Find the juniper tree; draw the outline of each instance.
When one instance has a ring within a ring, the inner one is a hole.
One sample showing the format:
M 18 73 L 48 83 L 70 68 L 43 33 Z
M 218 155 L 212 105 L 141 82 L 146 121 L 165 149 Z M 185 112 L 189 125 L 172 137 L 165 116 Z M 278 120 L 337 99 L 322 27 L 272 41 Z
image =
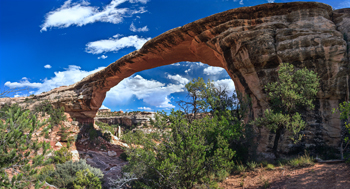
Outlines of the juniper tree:
M 257 119 L 251 123 L 260 127 L 265 127 L 276 133 L 274 141 L 273 151 L 277 159 L 279 157 L 278 150 L 278 145 L 283 133 L 287 130 L 291 132 L 293 136 L 290 139 L 295 142 L 301 140 L 302 135 L 298 133 L 305 128 L 306 124 L 299 112 L 300 112 L 306 109 L 313 110 L 314 106 L 313 102 L 319 89 L 319 78 L 316 73 L 305 68 L 296 70 L 293 65 L 286 63 L 281 63 L 278 73 L 278 78 L 277 82 L 266 84 L 265 89 L 270 104 L 270 108 L 265 110 L 264 116 Z
M 0 131 L 0 188 L 26 188 L 32 186 L 39 188 L 45 183 L 43 183 L 36 179 L 38 175 L 38 167 L 48 164 L 51 160 L 45 156 L 50 152 L 50 144 L 43 142 L 38 142 L 37 138 L 43 134 L 48 128 L 45 128 L 46 121 L 40 122 L 35 115 L 31 114 L 29 110 L 23 110 L 18 106 L 15 105 L 1 110 Z M 43 131 L 39 131 L 40 127 Z

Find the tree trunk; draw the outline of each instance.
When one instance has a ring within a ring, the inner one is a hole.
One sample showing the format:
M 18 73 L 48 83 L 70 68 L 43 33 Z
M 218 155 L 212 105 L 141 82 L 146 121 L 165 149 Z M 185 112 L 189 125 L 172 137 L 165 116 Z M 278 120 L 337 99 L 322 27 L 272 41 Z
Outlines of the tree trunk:
M 276 159 L 278 159 L 280 157 L 278 151 L 278 146 L 279 140 L 281 136 L 281 135 L 283 132 L 284 128 L 282 127 L 278 128 L 276 131 L 275 138 L 274 142 L 273 151 L 274 154 Z

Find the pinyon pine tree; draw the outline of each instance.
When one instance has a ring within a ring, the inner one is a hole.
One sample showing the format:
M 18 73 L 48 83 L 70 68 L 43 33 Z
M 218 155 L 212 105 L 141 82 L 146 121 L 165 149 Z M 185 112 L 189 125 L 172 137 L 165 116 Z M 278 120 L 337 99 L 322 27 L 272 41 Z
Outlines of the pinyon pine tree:
M 0 184 L 0 188 L 28 188 L 32 187 L 39 188 L 43 186 L 43 183 L 36 179 L 39 173 L 38 168 L 39 167 L 50 163 L 50 159 L 45 156 L 50 152 L 50 144 L 43 142 L 38 142 L 37 137 L 45 132 L 48 128 L 44 128 L 42 132 L 38 132 L 40 128 L 45 127 L 46 122 L 41 122 L 37 120 L 36 116 L 31 114 L 29 110 L 23 110 L 18 106 L 13 106 L 11 107 L 7 107 L 0 110 Z

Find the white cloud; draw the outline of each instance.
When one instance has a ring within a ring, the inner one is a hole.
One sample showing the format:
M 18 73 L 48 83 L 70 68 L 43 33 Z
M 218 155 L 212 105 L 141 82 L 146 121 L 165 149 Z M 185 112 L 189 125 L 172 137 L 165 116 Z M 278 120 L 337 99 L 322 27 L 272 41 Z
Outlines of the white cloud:
M 235 89 L 235 87 L 232 79 L 224 79 L 220 80 L 214 81 L 214 86 L 217 87 L 221 87 L 225 88 L 228 92 L 230 96 L 232 95 Z
M 141 28 L 136 28 L 134 24 L 135 23 L 131 23 L 130 27 L 130 31 L 137 32 L 144 32 L 149 31 L 148 27 L 146 26 L 145 26 Z
M 98 54 L 100 54 L 106 52 L 116 52 L 124 48 L 133 47 L 136 49 L 140 49 L 143 45 L 145 43 L 152 38 L 145 38 L 139 37 L 136 35 L 132 36 L 129 36 L 115 39 L 111 38 L 106 40 L 101 40 L 87 43 L 86 45 L 86 49 L 85 49 L 87 53 Z
M 185 73 L 187 73 L 192 70 L 190 69 L 186 70 L 185 69 Z
M 38 94 L 61 86 L 74 84 L 82 79 L 87 76 L 104 68 L 105 67 L 100 67 L 94 70 L 90 71 L 87 71 L 81 70 L 80 66 L 70 65 L 68 69 L 65 69 L 65 71 L 54 72 L 55 76 L 49 79 L 45 78 L 41 83 L 33 82 L 34 83 L 29 82 L 27 78 L 22 79 L 20 82 L 13 82 L 7 81 L 4 85 L 10 88 L 15 88 L 26 87 L 39 89 L 34 94 Z
M 274 0 L 267 0 L 269 4 L 270 3 L 274 3 L 276 1 Z
M 123 104 L 127 104 L 130 99 L 134 96 L 140 100 L 141 99 L 146 103 L 150 105 L 150 106 L 154 106 L 162 108 L 174 108 L 175 106 L 170 103 L 168 96 L 173 93 L 179 92 L 183 92 L 186 90 L 184 89 L 185 85 L 183 84 L 165 84 L 158 81 L 144 79 L 141 75 L 137 75 L 133 77 L 126 78 L 120 82 L 117 86 L 113 87 L 107 94 L 104 103 L 110 106 L 120 105 Z
M 244 5 L 243 0 L 240 0 L 239 3 L 241 5 L 243 5 L 243 3 Z M 234 2 L 237 2 L 239 0 L 234 0 Z M 270 0 L 268 0 L 268 1 L 269 1 Z
M 177 81 L 181 84 L 186 84 L 190 81 L 188 79 L 183 77 L 178 74 L 174 75 L 170 75 L 170 73 L 167 77 L 167 78 Z
M 208 67 L 203 70 L 204 74 L 209 75 L 216 75 L 221 74 L 224 70 L 225 72 L 225 69 L 220 67 L 215 67 L 209 66 L 211 67 Z
M 182 64 L 178 63 L 175 63 L 170 65 L 174 66 L 180 66 Z
M 138 109 L 145 110 L 153 110 L 149 107 L 138 107 Z
M 44 23 L 41 26 L 41 31 L 47 31 L 48 28 L 58 27 L 59 28 L 66 28 L 73 25 L 80 26 L 97 22 L 106 22 L 116 24 L 122 22 L 124 17 L 128 17 L 136 14 L 147 12 L 144 7 L 140 7 L 139 10 L 132 10 L 128 8 L 116 8 L 121 4 L 128 1 L 128 0 L 113 0 L 101 10 L 99 7 L 90 6 L 90 3 L 84 0 L 78 3 L 72 3 L 71 0 L 67 0 L 61 7 L 50 12 L 46 14 Z M 137 3 L 139 2 L 143 3 L 147 3 L 149 0 L 129 0 L 130 4 L 131 3 Z
M 103 55 L 99 57 L 97 58 L 99 59 L 105 59 L 109 56 Z
M 111 109 L 109 108 L 104 105 L 103 105 L 98 109 Z
M 24 76 L 20 82 L 13 82 L 7 81 L 4 85 L 12 89 L 15 88 L 21 88 L 25 87 L 34 88 L 40 88 L 42 85 L 42 83 L 35 83 L 35 82 L 33 83 L 29 82 L 27 78 L 25 77 Z
M 43 67 L 49 69 L 52 68 L 52 66 L 48 64 Z

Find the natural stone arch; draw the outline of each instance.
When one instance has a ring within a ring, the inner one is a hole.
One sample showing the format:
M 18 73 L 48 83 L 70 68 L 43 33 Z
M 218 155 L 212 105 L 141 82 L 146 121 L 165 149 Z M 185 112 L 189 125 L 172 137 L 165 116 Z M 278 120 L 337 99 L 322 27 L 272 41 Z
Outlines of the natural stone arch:
M 58 88 L 48 92 L 37 95 L 33 98 L 39 100 L 48 99 L 58 106 L 63 106 L 70 115 L 82 121 L 87 120 L 92 120 L 103 101 L 108 90 L 119 83 L 123 79 L 139 71 L 182 61 L 202 62 L 212 66 L 224 67 L 236 85 L 236 90 L 251 96 L 253 103 L 252 118 L 259 116 L 269 105 L 266 100 L 263 88 L 266 84 L 277 79 L 277 72 L 279 64 L 283 62 L 289 62 L 299 68 L 306 67 L 317 72 L 321 79 L 321 89 L 317 96 L 315 111 L 306 112 L 306 120 L 309 125 L 305 132 L 310 141 L 320 141 L 336 147 L 339 143 L 341 138 L 341 123 L 339 116 L 331 113 L 331 108 L 338 108 L 338 103 L 349 98 L 349 59 L 350 51 L 348 47 L 350 43 L 350 9 L 344 9 L 333 11 L 331 7 L 322 3 L 308 2 L 292 2 L 294 3 L 266 4 L 251 7 L 245 7 L 230 10 L 210 16 L 168 31 L 149 41 L 139 50 L 133 52 L 123 57 L 99 72 L 95 73 L 72 85 Z M 259 151 L 264 152 L 274 144 L 269 139 L 269 132 L 262 131 L 262 136 L 259 140 Z M 285 140 L 278 148 L 285 148 L 289 143 Z M 36 102 L 30 105 L 35 106 Z

